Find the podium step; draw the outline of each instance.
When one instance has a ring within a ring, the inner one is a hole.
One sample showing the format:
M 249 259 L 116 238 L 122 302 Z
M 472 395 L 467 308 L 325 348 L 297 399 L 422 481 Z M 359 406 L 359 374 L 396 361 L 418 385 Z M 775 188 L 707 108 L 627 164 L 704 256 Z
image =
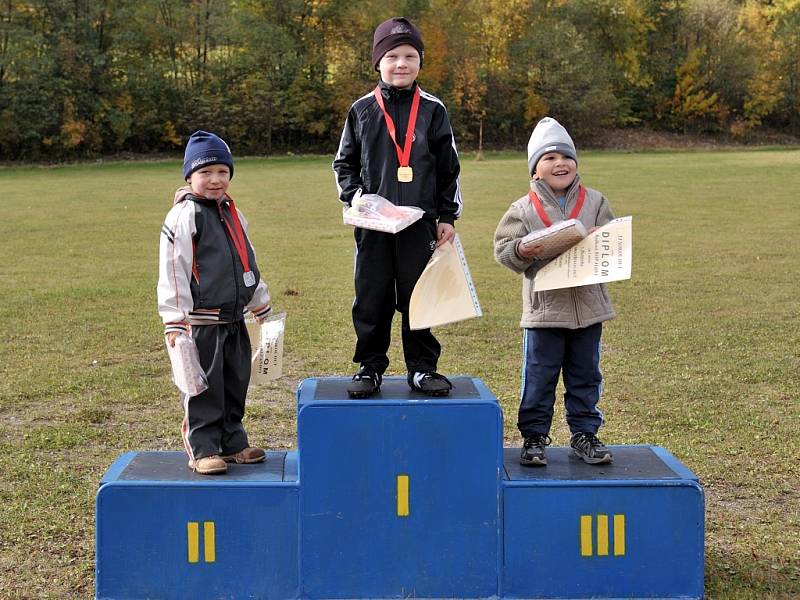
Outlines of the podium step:
M 571 455 L 570 447 L 548 447 L 546 450 L 548 462 L 547 466 L 524 466 L 519 464 L 520 448 L 504 448 L 503 454 L 505 478 L 510 481 L 567 481 L 571 480 L 592 481 L 635 480 L 670 480 L 689 479 L 697 482 L 696 476 L 687 469 L 669 453 L 657 446 L 609 446 L 615 459 L 611 464 L 591 465 Z
M 210 483 L 209 476 L 197 474 L 188 468 L 188 459 L 185 452 L 165 452 L 136 452 L 125 455 L 117 462 L 118 474 L 106 475 L 101 481 L 101 485 L 113 480 L 122 481 L 174 481 Z M 248 465 L 232 463 L 228 463 L 228 472 L 223 476 L 226 481 L 297 482 L 297 452 L 280 452 L 268 451 L 265 462 Z
M 453 378 L 454 389 L 449 397 L 432 398 L 410 390 L 404 378 L 385 378 L 380 393 L 366 400 L 350 400 L 346 393 L 347 377 L 304 382 L 298 394 L 298 443 L 302 484 L 300 498 L 302 595 L 309 598 L 482 598 L 497 595 L 499 510 L 498 499 L 502 438 L 502 415 L 496 399 L 479 380 L 462 377 Z
M 298 412 L 306 405 L 320 402 L 371 403 L 388 401 L 411 402 L 424 402 L 483 401 L 496 402 L 494 396 L 479 379 L 461 376 L 450 378 L 453 388 L 448 396 L 442 397 L 431 397 L 421 392 L 410 390 L 405 377 L 389 376 L 383 378 L 380 391 L 365 399 L 349 399 L 346 389 L 352 378 L 347 377 L 329 377 L 303 380 L 297 391 Z
M 519 448 L 504 449 L 503 511 L 503 596 L 512 598 L 703 598 L 704 495 L 696 476 L 663 448 L 648 446 L 611 446 L 615 462 L 605 465 L 589 465 L 571 455 L 570 448 L 552 447 L 547 449 L 548 465 L 544 467 L 525 467 L 518 464 Z
M 266 462 L 252 465 L 230 465 L 229 474 L 222 476 L 204 476 L 193 473 L 187 466 L 187 455 L 182 452 L 133 452 L 122 455 L 111 467 L 101 481 L 96 500 L 96 598 L 114 600 L 161 598 L 165 599 L 242 598 L 294 598 L 298 596 L 299 576 L 297 563 L 299 487 L 296 452 L 269 452 Z

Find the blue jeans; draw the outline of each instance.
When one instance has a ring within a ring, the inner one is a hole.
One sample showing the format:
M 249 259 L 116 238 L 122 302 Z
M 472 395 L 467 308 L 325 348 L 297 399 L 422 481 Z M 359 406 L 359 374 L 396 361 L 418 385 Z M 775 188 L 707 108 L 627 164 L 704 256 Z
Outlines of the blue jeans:
M 518 418 L 518 428 L 524 437 L 535 434 L 548 434 L 551 427 L 558 377 L 562 374 L 566 391 L 564 397 L 567 422 L 572 433 L 583 432 L 596 433 L 603 421 L 603 414 L 597 409 L 602 387 L 602 375 L 599 368 L 602 324 L 598 323 L 588 327 L 576 329 L 554 328 L 525 328 L 523 346 L 524 358 L 520 408 Z

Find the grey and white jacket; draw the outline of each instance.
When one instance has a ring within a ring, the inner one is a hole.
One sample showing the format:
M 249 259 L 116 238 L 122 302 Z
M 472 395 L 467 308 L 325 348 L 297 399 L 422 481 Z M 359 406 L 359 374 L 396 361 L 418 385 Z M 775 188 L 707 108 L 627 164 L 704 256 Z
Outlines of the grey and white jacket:
M 255 285 L 245 286 L 243 279 L 243 267 L 222 218 L 231 222 L 231 205 L 226 199 L 219 202 L 194 196 L 187 186 L 176 191 L 174 205 L 167 215 L 161 231 L 157 292 L 159 313 L 165 326 L 165 331 L 188 331 L 190 325 L 205 325 L 239 321 L 247 310 L 260 319 L 271 311 L 269 290 L 256 265 L 255 253 L 247 235 L 247 222 L 243 214 L 237 209 L 238 216 L 245 234 L 249 262 L 256 281 Z
M 511 204 L 499 222 L 494 237 L 494 253 L 496 261 L 515 272 L 524 274 L 522 290 L 523 308 L 520 326 L 524 328 L 561 328 L 574 329 L 586 327 L 616 317 L 606 286 L 603 283 L 556 290 L 534 291 L 533 281 L 536 274 L 549 260 L 526 259 L 516 253 L 520 240 L 529 233 L 546 227 L 538 215 L 527 194 Z M 567 190 L 565 208 L 561 207 L 551 189 L 543 181 L 531 181 L 531 187 L 540 199 L 548 218 L 554 223 L 565 220 L 577 203 L 581 179 L 577 178 Z M 614 218 L 608 200 L 597 190 L 585 188 L 586 194 L 583 206 L 577 218 L 587 229 L 605 225 Z

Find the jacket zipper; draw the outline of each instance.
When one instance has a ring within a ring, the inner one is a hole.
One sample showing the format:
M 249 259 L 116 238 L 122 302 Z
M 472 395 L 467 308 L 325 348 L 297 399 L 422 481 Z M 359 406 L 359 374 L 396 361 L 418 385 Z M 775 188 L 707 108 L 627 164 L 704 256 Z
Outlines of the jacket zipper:
M 577 306 L 577 293 L 574 287 L 570 289 L 573 302 L 573 307 L 575 315 L 575 319 L 577 324 L 580 329 L 582 326 Z
M 236 262 L 234 249 L 232 246 L 232 241 L 228 232 L 224 216 L 224 211 L 220 203 L 218 207 L 221 226 L 226 239 L 232 264 L 232 269 L 235 291 L 236 291 L 235 296 L 232 319 L 235 317 L 239 296 L 239 286 L 236 271 Z M 226 429 L 229 421 L 228 416 L 227 400 L 223 400 L 225 405 L 223 408 L 223 424 Z
M 389 96 L 394 98 L 394 102 L 390 102 L 394 113 L 392 117 L 396 125 L 396 135 L 400 133 L 401 129 L 404 133 L 406 128 L 402 128 L 399 120 L 400 112 L 401 96 L 398 90 L 391 89 Z M 396 171 L 394 177 L 397 191 L 398 205 L 405 205 L 403 195 L 402 184 L 397 178 Z
M 575 316 L 575 320 L 578 327 L 582 327 L 582 326 L 577 305 L 577 294 L 576 290 L 573 286 L 571 289 L 570 287 L 571 296 L 573 303 L 573 308 Z M 565 197 L 565 202 L 563 208 L 558 201 L 559 209 L 562 215 L 564 221 L 567 219 L 568 214 L 566 210 L 567 202 L 568 198 Z
M 235 289 L 236 292 L 233 309 L 232 319 L 235 319 L 239 298 L 239 286 L 236 271 L 236 259 L 234 250 L 232 246 L 232 241 L 228 233 L 224 217 L 224 212 L 220 204 L 220 220 L 223 231 L 227 241 L 232 264 L 232 270 Z
M 570 288 L 570 293 L 572 301 L 575 320 L 576 323 L 579 328 L 582 326 L 577 305 L 577 293 L 574 287 Z M 562 220 L 567 220 L 566 204 L 567 206 L 567 198 L 565 198 L 565 202 L 563 208 L 557 198 L 556 199 L 557 207 L 562 216 Z

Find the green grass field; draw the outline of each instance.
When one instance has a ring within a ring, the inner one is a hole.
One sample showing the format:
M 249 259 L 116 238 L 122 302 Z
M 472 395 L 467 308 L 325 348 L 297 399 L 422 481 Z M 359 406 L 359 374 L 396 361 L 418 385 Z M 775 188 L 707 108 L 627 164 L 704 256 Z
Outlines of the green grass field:
M 787 598 L 800 596 L 800 336 L 799 149 L 725 152 L 581 153 L 583 183 L 604 191 L 618 216 L 634 215 L 634 270 L 632 280 L 610 285 L 619 317 L 604 328 L 604 441 L 664 445 L 699 475 L 706 492 L 706 587 L 708 598 Z M 180 179 L 179 161 L 1 169 L 3 216 L 0 220 L 0 369 L 0 598 L 91 598 L 94 592 L 94 497 L 100 476 L 119 453 L 134 449 L 180 449 L 181 408 L 169 376 L 155 300 L 159 230 Z M 350 373 L 354 337 L 351 324 L 353 248 L 351 230 L 342 225 L 329 158 L 239 159 L 231 193 L 250 220 L 252 237 L 277 310 L 288 312 L 284 378 L 251 394 L 246 421 L 252 442 L 274 449 L 295 447 L 294 388 L 304 377 Z M 444 349 L 440 370 L 447 373 L 481 377 L 503 404 L 507 445 L 519 445 L 515 423 L 521 359 L 520 278 L 493 262 L 492 239 L 496 223 L 510 202 L 527 192 L 525 157 L 520 153 L 476 161 L 463 156 L 464 215 L 458 226 L 485 316 L 437 330 Z M 557 407 L 553 442 L 564 446 L 568 437 L 561 407 Z M 390 374 L 404 373 L 399 343 L 392 346 Z

